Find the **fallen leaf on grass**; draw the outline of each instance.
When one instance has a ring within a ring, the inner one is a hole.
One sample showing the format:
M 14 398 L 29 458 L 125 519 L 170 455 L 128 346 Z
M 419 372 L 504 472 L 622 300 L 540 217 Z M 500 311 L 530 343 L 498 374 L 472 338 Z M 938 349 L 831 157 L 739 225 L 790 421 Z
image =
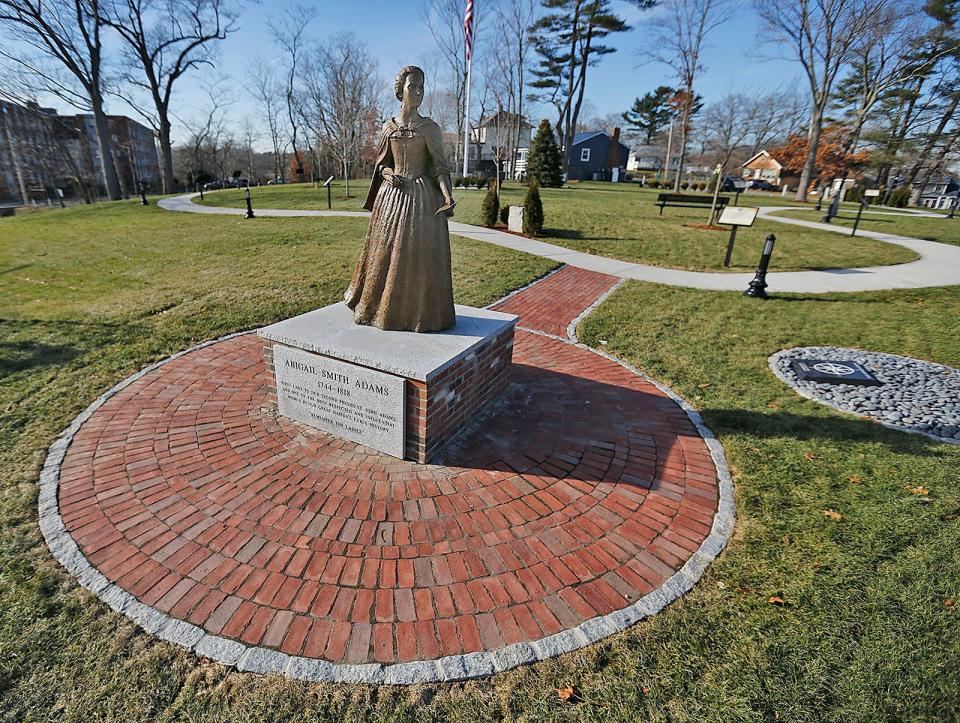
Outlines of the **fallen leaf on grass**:
M 853 475 L 846 477 L 846 480 L 853 484 L 861 484 L 864 480 L 863 476 L 857 475 Z
M 641 691 L 644 696 L 648 696 L 650 692 L 650 688 L 646 686 L 642 686 Z
M 778 595 L 775 595 L 768 598 L 767 603 L 770 604 L 779 606 L 783 607 L 789 605 L 783 598 Z
M 831 508 L 823 510 L 823 515 L 833 520 L 838 521 L 842 519 L 842 515 Z
M 569 685 L 562 688 L 556 689 L 558 696 L 562 701 L 567 702 L 571 700 L 575 694 L 575 689 L 573 685 Z
M 943 604 L 946 608 L 952 612 L 956 609 L 956 600 L 952 599 L 946 599 Z
M 771 409 L 778 409 L 780 405 L 776 402 L 771 402 L 766 406 Z
M 703 389 L 710 387 L 712 385 L 709 383 L 698 384 L 698 388 Z
M 807 460 L 812 460 L 810 461 L 817 459 L 817 455 L 811 452 L 806 452 L 805 451 L 804 456 Z
M 905 487 L 909 492 L 916 495 L 925 495 L 923 496 L 929 495 L 929 490 L 922 486 L 917 486 L 915 487 Z

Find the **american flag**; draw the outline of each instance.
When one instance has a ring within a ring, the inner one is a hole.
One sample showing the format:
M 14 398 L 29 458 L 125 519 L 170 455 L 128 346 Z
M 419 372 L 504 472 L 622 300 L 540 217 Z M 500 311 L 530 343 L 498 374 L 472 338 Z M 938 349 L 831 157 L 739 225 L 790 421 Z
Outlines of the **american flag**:
M 471 58 L 472 53 L 473 17 L 473 0 L 466 0 L 466 6 L 464 20 L 466 59 L 468 62 Z

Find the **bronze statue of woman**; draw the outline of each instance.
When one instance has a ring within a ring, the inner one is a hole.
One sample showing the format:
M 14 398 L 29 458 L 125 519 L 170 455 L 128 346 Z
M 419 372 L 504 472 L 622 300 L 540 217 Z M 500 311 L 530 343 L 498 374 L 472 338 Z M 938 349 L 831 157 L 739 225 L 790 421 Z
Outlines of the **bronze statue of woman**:
M 424 72 L 417 66 L 405 66 L 395 80 L 396 97 L 403 103 L 399 115 L 387 121 L 381 131 L 373 180 L 364 207 L 372 212 L 363 250 L 345 297 L 346 304 L 353 310 L 355 323 L 374 326 L 384 330 L 437 331 L 452 327 L 456 321 L 453 302 L 448 221 L 454 207 L 448 166 L 444 152 L 440 126 L 417 112 L 424 96 Z

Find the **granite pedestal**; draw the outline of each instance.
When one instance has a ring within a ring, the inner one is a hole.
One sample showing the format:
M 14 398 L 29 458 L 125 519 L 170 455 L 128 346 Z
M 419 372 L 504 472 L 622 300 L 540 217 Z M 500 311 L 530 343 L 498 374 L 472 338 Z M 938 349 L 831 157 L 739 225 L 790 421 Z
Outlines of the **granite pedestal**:
M 398 457 L 425 464 L 469 420 L 503 393 L 507 387 L 517 315 L 456 305 L 457 325 L 442 332 L 421 333 L 383 330 L 353 323 L 352 312 L 341 302 L 259 329 L 268 371 L 269 398 L 279 414 Z

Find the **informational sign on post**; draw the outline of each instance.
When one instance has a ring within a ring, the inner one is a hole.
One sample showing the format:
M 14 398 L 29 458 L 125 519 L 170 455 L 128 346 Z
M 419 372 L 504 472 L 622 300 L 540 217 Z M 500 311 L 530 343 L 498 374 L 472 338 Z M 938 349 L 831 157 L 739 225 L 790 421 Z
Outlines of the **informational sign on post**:
M 759 208 L 753 207 L 741 207 L 727 206 L 722 210 L 718 223 L 735 226 L 752 226 L 757 216 Z
M 718 220 L 720 224 L 732 225 L 731 231 L 724 260 L 724 266 L 729 267 L 736 236 L 737 228 L 741 226 L 752 226 L 757 216 L 759 209 L 755 207 L 726 206 L 722 211 Z
M 879 197 L 880 193 L 880 189 L 869 189 L 864 192 L 865 197 L 870 198 L 874 198 Z

